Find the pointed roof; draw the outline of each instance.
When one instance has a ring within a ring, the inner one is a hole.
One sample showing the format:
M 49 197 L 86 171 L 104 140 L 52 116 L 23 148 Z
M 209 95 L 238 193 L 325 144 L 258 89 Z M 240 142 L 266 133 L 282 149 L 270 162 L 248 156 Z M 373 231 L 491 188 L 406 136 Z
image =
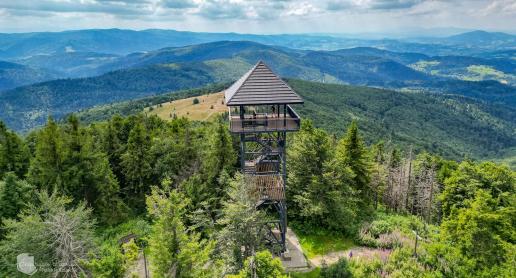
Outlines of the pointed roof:
M 299 104 L 304 102 L 302 98 L 281 79 L 275 74 L 260 60 L 256 65 L 245 74 L 229 88 L 225 92 L 225 102 L 228 106 L 251 105 L 284 104 Z

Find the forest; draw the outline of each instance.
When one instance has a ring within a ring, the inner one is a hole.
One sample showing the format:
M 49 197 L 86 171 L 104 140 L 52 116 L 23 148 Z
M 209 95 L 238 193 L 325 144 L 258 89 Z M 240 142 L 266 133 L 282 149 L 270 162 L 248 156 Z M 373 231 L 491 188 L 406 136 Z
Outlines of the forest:
M 310 120 L 304 120 L 300 132 L 288 136 L 288 168 L 287 198 L 289 225 L 298 235 L 304 248 L 319 255 L 332 248 L 316 248 L 329 242 L 348 239 L 354 245 L 382 250 L 389 254 L 386 258 L 344 258 L 303 273 L 286 272 L 274 251 L 263 246 L 261 222 L 268 215 L 255 209 L 250 190 L 238 170 L 238 138 L 232 136 L 223 117 L 211 122 L 194 122 L 180 117 L 166 121 L 150 115 L 137 114 L 124 117 L 116 115 L 105 121 L 84 124 L 73 114 L 61 123 L 49 118 L 45 126 L 22 136 L 0 123 L 0 277 L 25 277 L 17 268 L 17 255 L 24 253 L 32 255 L 38 270 L 32 277 L 139 277 L 139 260 L 144 255 L 151 277 L 512 277 L 516 270 L 516 172 L 504 165 L 467 159 L 452 161 L 406 145 L 400 148 L 389 140 L 364 138 L 358 121 L 339 127 L 347 131 L 338 136 L 316 127 Z M 325 239 L 326 243 L 306 239 Z

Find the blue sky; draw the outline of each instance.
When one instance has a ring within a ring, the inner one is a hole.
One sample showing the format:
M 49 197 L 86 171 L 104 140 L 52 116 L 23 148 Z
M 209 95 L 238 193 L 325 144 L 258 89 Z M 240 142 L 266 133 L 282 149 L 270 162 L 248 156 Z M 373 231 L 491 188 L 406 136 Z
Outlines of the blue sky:
M 246 0 L 0 0 L 0 32 L 57 31 L 75 29 L 100 28 L 118 28 L 139 29 L 157 28 L 214 32 L 267 33 L 378 33 L 419 32 L 426 29 L 442 30 L 442 28 L 477 29 L 516 32 L 516 0 L 373 0 Z

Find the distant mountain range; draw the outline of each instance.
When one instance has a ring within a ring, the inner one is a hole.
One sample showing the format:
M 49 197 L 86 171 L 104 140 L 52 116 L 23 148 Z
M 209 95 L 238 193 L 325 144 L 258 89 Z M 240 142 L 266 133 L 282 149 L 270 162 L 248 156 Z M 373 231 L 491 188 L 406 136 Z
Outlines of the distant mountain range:
M 516 90 L 508 83 L 513 81 L 516 66 L 513 61 L 505 59 L 488 59 L 450 56 L 432 57 L 417 53 L 401 53 L 365 47 L 333 51 L 323 51 L 301 50 L 267 45 L 246 41 L 222 41 L 183 47 L 171 47 L 143 53 L 135 53 L 119 57 L 111 55 L 78 55 L 79 59 L 86 57 L 111 60 L 95 67 L 95 71 L 103 74 L 99 76 L 85 78 L 54 80 L 21 87 L 0 93 L 0 117 L 14 128 L 25 129 L 44 123 L 48 114 L 59 117 L 73 111 L 97 105 L 184 89 L 194 88 L 212 83 L 233 81 L 240 76 L 259 60 L 263 60 L 282 76 L 327 83 L 337 83 L 372 86 L 417 91 L 431 91 L 450 94 L 456 94 L 507 105 L 516 105 Z M 467 81 L 476 77 L 481 80 L 481 74 L 492 74 L 497 78 L 504 78 L 508 80 L 506 85 L 496 81 Z M 464 74 L 470 70 L 480 76 L 473 75 L 462 78 L 453 74 Z M 77 67 L 85 67 L 80 63 L 76 63 Z M 503 76 L 497 76 L 501 71 Z

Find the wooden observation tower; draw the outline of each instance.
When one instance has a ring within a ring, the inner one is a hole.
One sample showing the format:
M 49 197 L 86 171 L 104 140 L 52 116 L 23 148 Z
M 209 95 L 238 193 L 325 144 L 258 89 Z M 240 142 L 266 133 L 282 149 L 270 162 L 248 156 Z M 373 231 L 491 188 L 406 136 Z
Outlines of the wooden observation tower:
M 229 109 L 230 132 L 240 135 L 240 151 L 241 169 L 247 183 L 251 187 L 256 200 L 256 209 L 264 209 L 277 215 L 277 219 L 265 223 L 268 232 L 267 243 L 273 247 L 279 245 L 282 253 L 286 250 L 287 212 L 285 196 L 286 182 L 286 158 L 285 153 L 287 132 L 298 131 L 300 127 L 300 118 L 289 105 L 303 103 L 302 98 L 297 94 L 282 80 L 269 69 L 261 60 L 229 88 L 225 92 L 225 102 Z

